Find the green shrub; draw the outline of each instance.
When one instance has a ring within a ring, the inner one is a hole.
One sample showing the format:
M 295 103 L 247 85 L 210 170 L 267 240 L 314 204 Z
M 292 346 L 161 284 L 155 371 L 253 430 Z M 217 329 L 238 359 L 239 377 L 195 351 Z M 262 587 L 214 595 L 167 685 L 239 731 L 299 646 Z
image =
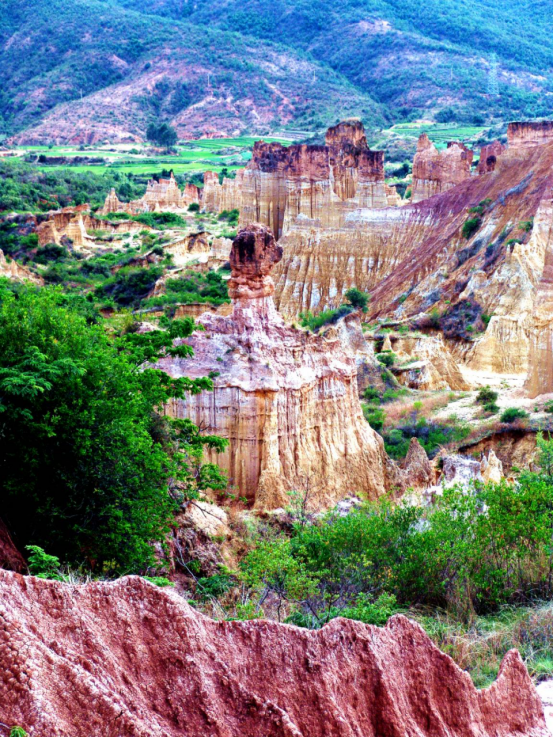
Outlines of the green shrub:
M 366 294 L 356 288 L 352 288 L 346 291 L 345 296 L 348 301 L 354 308 L 362 310 L 363 313 L 366 313 L 369 299 L 369 295 Z
M 225 594 L 234 584 L 232 577 L 226 574 L 217 574 L 207 577 L 202 577 L 198 578 L 196 583 L 197 587 L 197 592 L 202 599 L 205 599 L 213 597 L 217 598 Z
M 352 306 L 343 305 L 336 309 L 325 310 L 315 316 L 311 311 L 301 312 L 299 316 L 300 326 L 308 328 L 313 332 L 316 332 L 325 325 L 332 324 L 338 321 L 339 319 L 352 312 Z
M 368 402 L 376 401 L 379 402 L 381 401 L 381 397 L 379 392 L 375 387 L 369 386 L 364 390 L 363 395 L 364 399 Z
M 24 548 L 30 552 L 28 559 L 29 572 L 36 577 L 47 579 L 60 580 L 64 578 L 59 574 L 60 566 L 60 561 L 58 557 L 47 554 L 40 546 L 34 545 L 28 545 Z
M 539 473 L 526 472 L 519 477 L 518 484 L 475 484 L 471 490 L 459 487 L 447 488 L 431 508 L 394 504 L 383 498 L 340 518 L 331 512 L 324 518 L 295 529 L 290 540 L 279 538 L 262 541 L 243 561 L 241 579 L 258 592 L 273 591 L 277 597 L 297 604 L 297 610 L 318 626 L 337 614 L 374 619 L 385 618 L 398 607 L 416 604 L 432 607 L 446 607 L 462 619 L 495 611 L 503 605 L 531 597 L 549 598 L 552 593 L 552 495 L 551 478 L 544 470 Z
M 171 398 L 213 387 L 210 379 L 171 379 L 161 371 L 139 368 L 166 355 L 191 356 L 190 347 L 173 347 L 174 338 L 185 338 L 195 328 L 192 320 L 168 322 L 167 329 L 144 334 L 130 333 L 120 337 L 106 332 L 102 324 L 88 323 L 91 302 L 73 300 L 57 288 L 15 285 L 0 281 L 0 407 L 3 431 L 0 488 L 0 517 L 10 521 L 10 527 L 22 546 L 32 544 L 41 547 L 68 564 L 86 565 L 100 572 L 138 571 L 156 563 L 152 542 L 164 543 L 175 508 L 184 497 L 198 495 L 203 489 L 226 486 L 214 465 L 200 463 L 203 445 L 224 448 L 225 442 L 211 436 L 203 437 L 190 421 L 164 419 L 155 411 Z M 44 556 L 34 548 L 31 566 L 44 562 Z M 170 479 L 179 480 L 179 488 L 169 488 Z M 55 569 L 55 561 L 50 560 L 49 573 Z
M 369 424 L 374 430 L 379 431 L 382 429 L 385 421 L 385 412 L 381 408 L 373 406 L 366 406 L 363 410 L 365 418 Z
M 28 734 L 22 727 L 18 726 L 12 726 L 9 733 L 9 737 L 12 738 L 25 738 L 29 735 Z
M 498 405 L 494 402 L 487 402 L 483 404 L 483 410 L 487 412 L 488 413 L 494 414 L 498 413 L 500 409 Z
M 552 414 L 553 412 L 553 400 L 547 400 L 544 406 L 544 412 L 547 413 Z
M 478 390 L 476 398 L 476 403 L 483 405 L 491 403 L 495 403 L 498 398 L 498 392 L 492 390 L 489 385 L 482 387 Z
M 143 578 L 159 587 L 166 587 L 170 586 L 171 587 L 175 586 L 175 584 L 167 578 L 159 576 L 149 576 L 143 575 Z
M 396 358 L 396 354 L 391 351 L 386 351 L 380 353 L 376 355 L 376 359 L 382 364 L 387 367 L 390 367 L 394 365 Z
M 512 407 L 510 408 L 506 408 L 502 413 L 499 420 L 503 423 L 511 423 L 518 419 L 524 419 L 529 417 L 527 412 L 521 408 L 516 408 Z
M 198 212 L 200 208 L 200 207 L 199 203 L 191 203 L 190 205 L 189 203 L 188 210 L 190 212 Z
M 465 239 L 469 239 L 479 228 L 481 224 L 481 219 L 478 217 L 474 217 L 472 218 L 468 218 L 464 223 L 462 227 L 462 235 Z

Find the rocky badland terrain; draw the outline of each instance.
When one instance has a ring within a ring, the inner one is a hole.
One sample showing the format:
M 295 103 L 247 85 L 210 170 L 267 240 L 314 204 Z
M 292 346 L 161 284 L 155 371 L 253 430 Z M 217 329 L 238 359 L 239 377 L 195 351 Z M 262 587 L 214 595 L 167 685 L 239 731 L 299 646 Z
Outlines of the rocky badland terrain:
M 206 172 L 203 187 L 179 188 L 173 176 L 150 182 L 143 197 L 125 203 L 114 189 L 96 215 L 83 205 L 28 219 L 42 246 L 70 244 L 87 261 L 100 249 L 99 228 L 115 236 L 151 238 L 156 229 L 132 220 L 141 213 L 174 213 L 192 222 L 191 204 L 206 212 L 239 211 L 239 228 L 234 240 L 205 233 L 173 232 L 157 248 L 135 256 L 134 268 L 148 270 L 171 253 L 174 264 L 151 285 L 150 298 L 165 294 L 169 280 L 185 268 L 205 274 L 228 261 L 228 303 L 206 312 L 202 305 L 178 306 L 177 316 L 197 316 L 197 330 L 174 343 L 195 352 L 167 356 L 154 364 L 174 379 L 212 377 L 213 387 L 165 403 L 166 416 L 192 420 L 202 431 L 225 438 L 229 445 L 206 449 L 206 459 L 226 470 L 231 505 L 209 493 L 180 510 L 170 537 L 170 574 L 180 586 L 184 575 L 178 554 L 184 548 L 205 574 L 219 572 L 223 562 L 234 565 L 249 544 L 235 534 L 239 527 L 274 518 L 286 529 L 290 493 L 309 483 L 310 516 L 335 508 L 343 516 L 363 499 L 376 500 L 387 494 L 394 500 L 430 506 L 453 484 L 513 482 L 512 467 L 535 469 L 538 424 L 485 425 L 475 402 L 476 389 L 485 385 L 506 389 L 499 405 L 541 409 L 552 395 L 552 123 L 510 123 L 507 145 L 496 142 L 476 153 L 455 142 L 440 151 L 422 134 L 415 155 L 411 192 L 404 200 L 385 181 L 383 152 L 369 150 L 362 123 L 350 119 L 328 129 L 324 145 L 256 143 L 251 162 L 232 179 Z M 178 591 L 163 590 L 138 577 L 76 585 L 24 577 L 26 563 L 0 520 L 0 565 L 13 571 L 0 572 L 0 720 L 7 725 L 21 725 L 36 735 L 547 735 L 540 699 L 517 651 L 507 652 L 495 682 L 483 691 L 409 619 L 397 614 L 383 628 L 338 618 L 316 632 L 271 622 L 215 622 L 189 606 Z M 414 436 L 403 459 L 390 457 L 381 434 L 365 420 L 359 396 L 367 390 L 397 392 L 412 404 L 439 400 L 437 419 L 456 412 L 474 428 L 469 438 L 431 459 Z M 352 305 L 317 330 L 297 326 L 302 314 L 339 310 L 352 287 L 370 295 L 366 313 Z M 0 272 L 13 280 L 41 282 L 41 273 L 14 261 L 0 262 Z M 140 337 L 158 329 L 162 311 L 141 314 L 130 330 Z M 129 217 L 122 222 L 107 219 L 116 212 Z M 381 357 L 394 357 L 387 372 Z
M 541 702 L 517 651 L 507 652 L 495 683 L 486 690 L 477 691 L 468 675 L 436 648 L 418 625 L 401 616 L 393 617 L 383 629 L 339 618 L 317 632 L 269 622 L 213 622 L 190 607 L 184 600 L 137 577 L 71 587 L 0 571 L 0 700 L 3 722 L 27 726 L 32 735 L 172 735 L 379 736 L 402 735 L 480 736 L 484 735 L 547 736 Z

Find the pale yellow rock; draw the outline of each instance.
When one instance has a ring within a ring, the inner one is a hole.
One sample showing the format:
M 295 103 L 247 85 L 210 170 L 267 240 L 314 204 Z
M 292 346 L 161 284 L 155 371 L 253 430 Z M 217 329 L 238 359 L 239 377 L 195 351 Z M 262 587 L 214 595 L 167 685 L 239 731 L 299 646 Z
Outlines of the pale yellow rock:
M 503 477 L 503 466 L 492 448 L 489 452 L 488 457 L 484 455 L 481 462 L 481 475 L 484 483 L 499 483 Z
M 215 370 L 214 392 L 203 392 L 169 404 L 166 412 L 178 417 L 189 417 L 207 432 L 229 439 L 229 447 L 222 453 L 208 452 L 207 460 L 220 464 L 228 473 L 231 489 L 259 509 L 275 509 L 289 504 L 288 491 L 303 489 L 308 479 L 315 507 L 328 507 L 343 497 L 357 493 L 375 499 L 393 485 L 394 468 L 384 451 L 382 438 L 372 430 L 363 417 L 358 395 L 355 358 L 343 347 L 337 335 L 328 338 L 286 325 L 275 309 L 272 294 L 275 288 L 269 273 L 283 252 L 263 226 L 251 226 L 236 237 L 231 255 L 232 276 L 229 285 L 229 293 L 233 301 L 233 312 L 228 318 L 204 314 L 199 320 L 205 329 L 186 340 L 195 350 L 194 359 L 167 358 L 158 364 L 172 376 L 206 376 Z
M 197 530 L 201 531 L 208 536 L 219 536 L 229 534 L 228 519 L 227 513 L 222 508 L 215 504 L 200 500 L 195 500 L 187 504 L 185 512 L 185 518 L 189 520 Z

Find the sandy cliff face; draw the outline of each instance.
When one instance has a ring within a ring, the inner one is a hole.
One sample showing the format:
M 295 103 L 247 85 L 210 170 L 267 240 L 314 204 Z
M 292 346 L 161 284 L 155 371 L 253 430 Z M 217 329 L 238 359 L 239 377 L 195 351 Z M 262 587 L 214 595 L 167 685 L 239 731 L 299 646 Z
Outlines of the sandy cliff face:
M 449 142 L 446 150 L 440 152 L 429 139 L 425 133 L 419 137 L 416 153 L 413 164 L 413 175 L 411 201 L 415 203 L 445 191 L 469 178 L 473 156 L 473 152 L 462 144 L 457 142 Z
M 326 338 L 286 325 L 276 310 L 273 300 L 274 285 L 270 273 L 283 254 L 270 231 L 262 225 L 253 225 L 239 232 L 231 251 L 232 276 L 228 284 L 234 312 L 228 317 L 205 315 L 199 319 L 205 330 L 188 339 L 196 352 L 193 360 L 165 359 L 159 365 L 172 376 L 204 376 L 216 370 L 215 390 L 174 402 L 167 411 L 179 417 L 189 417 L 203 428 L 229 439 L 229 449 L 210 458 L 229 472 L 230 484 L 258 508 L 275 508 L 288 504 L 287 492 L 305 486 L 307 478 L 313 492 L 314 504 L 328 505 L 345 495 L 358 492 L 374 498 L 384 492 L 394 471 L 384 452 L 382 440 L 364 421 L 359 401 L 354 356 L 346 352 L 338 336 Z
M 372 151 L 368 148 L 363 127 L 359 121 L 347 121 L 327 130 L 325 146 L 300 145 L 285 147 L 277 143 L 256 143 L 251 161 L 244 171 L 241 224 L 256 221 L 269 226 L 278 238 L 296 223 L 311 223 L 314 227 L 325 228 L 343 225 L 346 214 L 359 207 L 387 207 L 387 193 L 385 189 L 383 152 Z
M 21 726 L 34 736 L 78 735 L 175 736 L 273 735 L 286 736 L 435 736 L 547 736 L 541 701 L 516 650 L 504 657 L 496 682 L 486 690 L 476 690 L 468 674 L 435 647 L 419 625 L 397 614 L 382 628 L 339 618 L 315 632 L 267 621 L 215 622 L 200 614 L 174 592 L 162 589 L 138 577 L 73 586 L 0 571 L 0 700 L 3 723 Z
M 219 213 L 223 211 L 230 211 L 234 209 L 241 209 L 242 205 L 243 194 L 242 190 L 243 182 L 244 170 L 238 169 L 234 178 L 224 177 L 221 185 L 219 182 L 219 175 L 214 172 L 208 171 L 204 173 L 204 186 L 201 194 L 202 210 L 209 212 Z
M 276 303 L 282 314 L 292 317 L 306 309 L 317 310 L 340 305 L 346 290 L 353 286 L 371 294 L 370 317 L 404 318 L 434 311 L 447 328 L 448 348 L 472 369 L 502 373 L 535 373 L 535 378 L 528 381 L 529 391 L 548 391 L 551 376 L 546 369 L 546 357 L 551 355 L 547 319 L 550 290 L 548 265 L 552 246 L 551 216 L 552 186 L 552 147 L 544 126 L 526 125 L 527 139 L 518 126 L 513 129 L 519 132 L 511 149 L 499 152 L 493 168 L 479 176 L 468 176 L 433 197 L 399 208 L 361 208 L 346 215 L 341 227 L 316 227 L 309 221 L 293 223 L 280 240 L 285 256 L 276 269 Z M 465 221 L 478 217 L 477 230 L 467 238 L 462 231 Z M 530 362 L 540 367 L 545 380 L 541 385 Z M 480 208 L 480 213 L 469 212 L 471 208 Z

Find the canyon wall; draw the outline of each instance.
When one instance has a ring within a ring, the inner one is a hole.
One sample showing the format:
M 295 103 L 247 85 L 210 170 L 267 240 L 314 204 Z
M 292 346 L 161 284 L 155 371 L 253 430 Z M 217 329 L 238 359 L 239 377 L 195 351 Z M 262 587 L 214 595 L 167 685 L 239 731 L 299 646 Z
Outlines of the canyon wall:
M 125 212 L 129 214 L 139 214 L 145 212 L 157 212 L 161 211 L 176 212 L 186 212 L 190 204 L 200 202 L 200 189 L 195 185 L 188 182 L 181 193 L 172 171 L 169 178 L 153 179 L 149 181 L 144 195 L 139 199 L 127 203 L 120 201 L 114 188 L 107 195 L 104 204 L 99 213 L 105 215 L 114 212 Z
M 282 250 L 266 227 L 258 224 L 241 230 L 233 243 L 230 259 L 232 271 L 229 287 L 233 308 L 231 316 L 202 315 L 198 322 L 205 328 L 186 340 L 194 349 L 194 359 L 167 358 L 158 365 L 172 376 L 201 377 L 215 371 L 214 390 L 174 401 L 167 408 L 167 412 L 178 417 L 188 417 L 208 431 L 229 439 L 229 446 L 224 453 L 208 452 L 208 458 L 228 471 L 230 486 L 256 507 L 271 509 L 289 504 L 287 492 L 310 485 L 313 504 L 327 507 L 346 495 L 359 492 L 374 499 L 394 484 L 395 468 L 384 452 L 382 438 L 372 430 L 363 417 L 358 397 L 357 370 L 354 356 L 345 350 L 338 336 L 324 337 L 286 325 L 276 310 L 273 299 L 274 285 L 270 273 L 282 257 Z
M 0 571 L 0 699 L 2 723 L 21 726 L 32 736 L 272 736 L 548 736 L 541 701 L 516 649 L 506 653 L 496 680 L 488 689 L 476 690 L 468 674 L 433 644 L 420 626 L 401 615 L 393 616 L 383 628 L 339 618 L 314 631 L 268 621 L 216 622 L 201 614 L 170 588 L 162 589 L 139 577 L 125 577 L 114 582 L 93 582 L 77 586 Z
M 318 228 L 327 228 L 343 225 L 346 214 L 360 207 L 387 207 L 387 197 L 394 199 L 394 194 L 385 190 L 383 152 L 368 149 L 363 126 L 359 121 L 345 121 L 327 131 L 325 145 L 316 146 L 303 144 L 285 147 L 278 143 L 257 142 L 254 147 L 253 156 L 243 173 L 241 224 L 255 221 L 267 225 L 278 238 L 296 223 L 308 224 Z
M 466 177 L 435 196 L 398 208 L 360 208 L 346 215 L 341 227 L 316 228 L 310 221 L 292 223 L 281 239 L 285 257 L 275 268 L 276 303 L 281 313 L 292 318 L 304 310 L 318 311 L 341 305 L 346 290 L 353 286 L 371 294 L 369 318 L 391 317 L 405 321 L 422 313 L 434 313 L 449 325 L 447 347 L 457 360 L 476 370 L 525 375 L 529 370 L 546 376 L 539 389 L 551 387 L 550 375 L 544 368 L 551 349 L 546 317 L 539 314 L 549 293 L 548 261 L 552 243 L 551 222 L 548 215 L 552 199 L 552 143 L 535 143 L 539 138 L 548 141 L 548 127 L 526 124 L 527 138 L 520 131 L 512 149 L 498 150 L 495 163 L 480 175 Z M 466 233 L 463 226 L 471 218 L 476 220 L 474 233 Z M 538 386 L 538 379 L 529 379 L 527 387 Z M 542 291 L 539 304 L 536 293 L 540 282 Z M 469 304 L 475 316 L 465 316 Z M 543 369 L 531 370 L 531 361 Z
M 416 203 L 447 190 L 470 177 L 473 152 L 460 142 L 449 142 L 446 150 L 439 151 L 425 133 L 420 135 L 417 145 L 417 150 L 413 162 L 411 202 Z

